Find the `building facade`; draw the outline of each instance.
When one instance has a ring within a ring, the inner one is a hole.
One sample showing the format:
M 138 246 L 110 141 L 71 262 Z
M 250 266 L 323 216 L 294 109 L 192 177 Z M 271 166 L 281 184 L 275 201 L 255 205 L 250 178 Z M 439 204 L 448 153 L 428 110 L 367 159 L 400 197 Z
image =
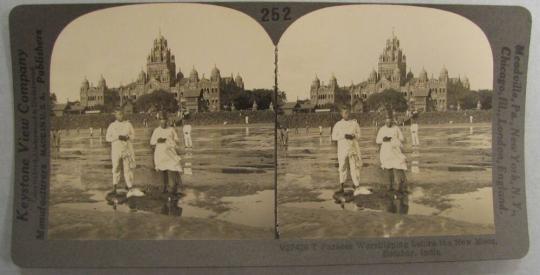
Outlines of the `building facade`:
M 328 85 L 321 84 L 317 76 L 310 86 L 310 98 L 313 104 L 319 108 L 333 104 L 344 104 L 352 106 L 355 111 L 363 110 L 363 104 L 371 94 L 382 92 L 387 89 L 393 89 L 403 94 L 407 100 L 410 108 L 420 111 L 444 111 L 457 108 L 457 103 L 452 93 L 459 89 L 470 90 L 470 85 L 467 78 L 450 78 L 447 69 L 443 66 L 437 78 L 429 77 L 423 68 L 417 78 L 410 69 L 407 73 L 406 56 L 400 47 L 400 42 L 396 36 L 392 34 L 392 38 L 387 39 L 385 47 L 380 55 L 377 70 L 373 70 L 365 81 L 340 88 L 337 84 L 337 79 L 333 75 Z
M 92 87 L 85 78 L 81 86 L 81 104 L 87 108 L 112 104 L 122 106 L 129 102 L 133 103 L 141 96 L 158 90 L 162 90 L 175 94 L 181 109 L 192 112 L 211 111 L 219 111 L 230 108 L 232 95 L 236 91 L 244 91 L 244 81 L 238 73 L 236 77 L 222 77 L 220 71 L 216 66 L 212 69 L 210 78 L 200 77 L 196 69 L 192 69 L 189 76 L 185 77 L 179 68 L 176 72 L 176 60 L 163 35 L 159 34 L 155 40 L 146 60 L 146 71 L 142 68 L 135 81 L 110 90 L 106 84 L 105 80 L 102 76 L 97 87 Z M 112 102 L 115 95 L 119 102 Z

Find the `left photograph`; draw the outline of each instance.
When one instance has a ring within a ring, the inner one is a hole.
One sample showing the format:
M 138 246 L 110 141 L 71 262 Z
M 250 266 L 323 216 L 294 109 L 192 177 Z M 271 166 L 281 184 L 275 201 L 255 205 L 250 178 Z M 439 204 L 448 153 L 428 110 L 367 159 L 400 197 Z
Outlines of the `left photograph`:
M 48 229 L 48 240 L 141 240 L 196 239 L 200 240 L 253 239 L 273 239 L 275 230 L 274 145 L 274 47 L 267 34 L 258 23 L 246 15 L 237 11 L 212 5 L 173 3 L 133 5 L 110 8 L 86 14 L 69 23 L 56 40 L 51 59 L 50 122 L 50 154 L 51 158 Z

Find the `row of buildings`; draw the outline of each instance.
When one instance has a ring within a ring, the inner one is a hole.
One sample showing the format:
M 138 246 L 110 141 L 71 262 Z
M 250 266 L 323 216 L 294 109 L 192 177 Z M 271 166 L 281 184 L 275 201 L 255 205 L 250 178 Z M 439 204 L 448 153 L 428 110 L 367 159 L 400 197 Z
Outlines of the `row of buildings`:
M 108 87 L 105 79 L 102 75 L 96 86 L 92 84 L 85 78 L 80 86 L 80 104 L 87 110 L 93 110 L 97 108 L 123 106 L 136 101 L 138 97 L 160 89 L 175 94 L 182 110 L 193 112 L 206 111 L 218 111 L 231 108 L 231 99 L 235 91 L 244 91 L 244 85 L 243 78 L 239 75 L 222 76 L 220 70 L 215 66 L 211 71 L 210 78 L 200 77 L 198 71 L 193 67 L 189 75 L 185 76 L 180 70 L 176 71 L 175 55 L 171 51 L 164 36 L 160 34 L 155 40 L 146 61 L 146 71 L 141 70 L 134 82 L 118 87 Z
M 337 105 L 350 105 L 354 111 L 361 111 L 364 107 L 365 102 L 370 95 L 381 92 L 387 89 L 393 89 L 403 94 L 409 104 L 409 108 L 421 111 L 442 111 L 459 108 L 455 96 L 457 90 L 470 90 L 470 84 L 468 78 L 450 77 L 447 69 L 443 67 L 440 72 L 438 78 L 428 77 L 428 73 L 423 68 L 418 77 L 414 75 L 411 70 L 407 71 L 406 56 L 400 47 L 400 41 L 394 34 L 392 37 L 386 41 L 386 45 L 379 57 L 378 69 L 372 71 L 365 81 L 356 84 L 352 83 L 348 86 L 339 87 L 336 77 L 332 76 L 327 84 L 321 82 L 317 76 L 312 82 L 310 89 L 310 103 L 316 108 L 324 108 Z

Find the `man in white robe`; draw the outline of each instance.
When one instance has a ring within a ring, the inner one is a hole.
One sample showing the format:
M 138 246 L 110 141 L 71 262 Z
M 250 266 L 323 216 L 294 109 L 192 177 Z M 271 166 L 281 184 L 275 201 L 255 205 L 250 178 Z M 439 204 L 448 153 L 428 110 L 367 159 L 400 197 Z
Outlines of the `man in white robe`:
M 133 126 L 129 121 L 124 120 L 124 112 L 118 109 L 115 113 L 116 120 L 109 125 L 106 134 L 106 141 L 111 143 L 111 156 L 112 164 L 113 186 L 113 193 L 116 193 L 117 186 L 121 177 L 121 170 L 123 169 L 125 182 L 129 191 L 133 186 L 133 170 L 135 167 L 135 158 L 132 141 L 135 137 Z
M 376 142 L 379 146 L 381 168 L 387 172 L 389 183 L 389 190 L 394 192 L 394 182 L 398 180 L 398 187 L 400 192 L 404 193 L 408 192 L 405 172 L 407 169 L 406 157 L 401 150 L 404 138 L 402 133 L 398 126 L 394 125 L 393 121 L 391 117 L 387 117 L 384 125 L 379 130 L 376 138 Z
M 177 151 L 177 144 L 179 140 L 178 136 L 174 128 L 168 125 L 168 120 L 164 112 L 160 116 L 160 127 L 155 128 L 150 139 L 150 145 L 155 146 L 154 155 L 155 170 L 161 172 L 163 181 L 163 192 L 165 193 L 169 192 L 173 196 L 177 196 L 178 185 L 181 184 L 181 174 L 183 171 L 181 163 L 181 158 Z
M 185 123 L 182 129 L 184 136 L 184 144 L 186 148 L 192 148 L 192 141 L 191 134 L 192 128 L 188 121 L 183 122 Z
M 411 140 L 412 146 L 418 146 L 419 144 L 419 139 L 418 132 L 419 128 L 418 124 L 415 119 L 411 119 L 410 132 L 411 130 Z
M 342 119 L 335 124 L 332 131 L 332 140 L 337 141 L 338 145 L 337 155 L 339 167 L 338 170 L 341 189 L 343 191 L 345 182 L 347 179 L 349 172 L 354 185 L 354 195 L 363 194 L 370 194 L 367 191 L 360 188 L 360 171 L 362 164 L 361 154 L 358 141 L 360 137 L 360 127 L 356 120 L 352 119 L 349 119 L 349 109 L 342 109 L 341 112 Z

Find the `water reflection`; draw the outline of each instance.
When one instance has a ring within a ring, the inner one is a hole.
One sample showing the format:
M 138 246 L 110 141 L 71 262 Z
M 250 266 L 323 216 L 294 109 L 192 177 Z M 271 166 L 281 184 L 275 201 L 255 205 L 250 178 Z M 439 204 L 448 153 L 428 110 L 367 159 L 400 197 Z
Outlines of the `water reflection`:
M 90 213 L 96 219 L 103 218 L 103 224 L 96 224 L 96 228 L 101 228 L 110 222 L 110 213 L 115 213 L 112 218 L 121 223 L 125 222 L 123 213 L 132 213 L 129 220 L 144 223 L 147 216 L 161 217 L 162 224 L 168 224 L 171 220 L 162 216 L 220 220 L 207 222 L 209 232 L 220 232 L 225 227 L 247 226 L 263 230 L 274 227 L 273 209 L 274 193 L 272 189 L 273 173 L 273 125 L 259 125 L 248 127 L 195 127 L 192 132 L 194 149 L 184 149 L 181 155 L 184 166 L 182 197 L 169 199 L 167 194 L 161 194 L 161 178 L 155 171 L 153 163 L 153 152 L 148 143 L 152 128 L 139 128 L 135 129 L 137 139 L 133 141 L 137 163 L 134 186 L 143 190 L 146 196 L 125 198 L 126 192 L 122 179 L 116 196 L 108 193 L 111 189 L 111 177 L 110 146 L 95 128 L 92 136 L 89 135 L 89 129 L 73 130 L 64 130 L 52 133 L 58 142 L 51 142 L 51 194 L 49 198 L 51 203 L 51 230 L 57 232 L 66 232 L 70 230 L 66 218 L 61 216 L 64 210 L 74 213 Z M 69 217 L 77 222 L 85 223 L 84 215 L 74 214 Z M 157 233 L 168 229 L 156 223 Z M 191 229 L 185 228 L 189 235 Z
M 182 215 L 182 213 L 183 209 L 180 206 L 179 199 L 176 199 L 168 198 L 167 202 L 163 204 L 163 206 L 161 210 L 161 214 L 162 214 L 170 216 L 174 216 L 178 217 Z
M 414 215 L 431 216 L 435 215 L 442 216 L 456 220 L 480 224 L 490 224 L 493 220 L 492 207 L 488 207 L 492 204 L 491 188 L 481 188 L 476 191 L 466 193 L 458 195 L 448 195 L 443 200 L 450 204 L 450 208 L 445 207 L 437 208 L 431 204 L 424 204 L 429 201 L 433 194 L 426 194 L 426 191 L 420 187 L 414 187 L 411 193 L 401 193 L 393 191 L 371 189 L 372 194 L 354 196 L 352 191 L 337 191 L 326 189 L 320 191 L 320 195 L 316 198 L 320 201 L 298 202 L 290 202 L 282 205 L 288 207 L 350 211 L 367 211 L 384 212 L 401 215 Z M 476 211 L 469 211 L 474 208 Z

